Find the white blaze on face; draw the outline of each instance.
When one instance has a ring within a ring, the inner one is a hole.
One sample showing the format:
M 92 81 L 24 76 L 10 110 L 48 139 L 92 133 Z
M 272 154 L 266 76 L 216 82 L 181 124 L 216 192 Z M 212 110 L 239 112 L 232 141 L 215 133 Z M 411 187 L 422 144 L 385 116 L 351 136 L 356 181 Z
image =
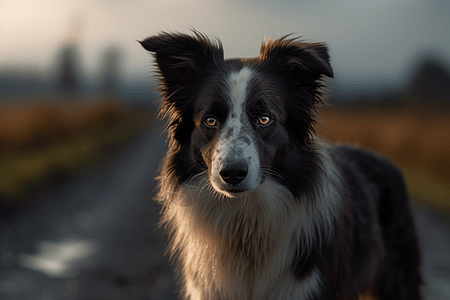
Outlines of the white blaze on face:
M 248 95 L 248 88 L 255 73 L 249 68 L 245 67 L 240 70 L 233 72 L 227 77 L 227 89 L 228 103 L 231 107 L 225 123 L 221 130 L 218 142 L 215 149 L 211 173 L 211 183 L 216 190 L 228 196 L 235 197 L 235 196 L 222 190 L 225 185 L 219 174 L 220 166 L 225 163 L 231 163 L 244 160 L 248 166 L 248 173 L 245 179 L 238 185 L 248 191 L 255 189 L 260 184 L 259 156 L 254 139 L 255 134 L 246 113 L 246 103 Z

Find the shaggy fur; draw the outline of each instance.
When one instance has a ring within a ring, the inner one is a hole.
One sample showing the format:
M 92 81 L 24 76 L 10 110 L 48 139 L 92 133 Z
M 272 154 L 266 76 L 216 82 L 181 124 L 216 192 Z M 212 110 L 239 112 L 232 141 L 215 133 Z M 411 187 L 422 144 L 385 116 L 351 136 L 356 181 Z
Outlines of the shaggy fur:
M 161 113 L 168 118 L 169 149 L 162 166 L 157 199 L 163 206 L 161 224 L 170 237 L 168 251 L 177 264 L 181 298 L 194 300 L 291 299 L 358 299 L 359 294 L 370 293 L 379 299 L 420 300 L 420 254 L 407 194 L 401 174 L 392 164 L 375 154 L 352 147 L 326 145 L 317 138 L 314 131 L 317 117 L 317 106 L 323 103 L 323 76 L 333 77 L 326 45 L 318 43 L 308 43 L 287 37 L 263 43 L 258 58 L 224 60 L 220 41 L 212 41 L 197 31 L 192 35 L 163 33 L 140 42 L 145 49 L 154 53 L 158 71 L 162 101 Z

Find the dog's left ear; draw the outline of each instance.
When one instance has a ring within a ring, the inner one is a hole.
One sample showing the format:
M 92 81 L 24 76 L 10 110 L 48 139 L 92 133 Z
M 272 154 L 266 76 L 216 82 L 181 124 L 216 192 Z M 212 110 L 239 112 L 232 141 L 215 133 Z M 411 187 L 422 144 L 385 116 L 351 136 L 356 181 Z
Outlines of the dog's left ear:
M 164 32 L 158 35 L 150 37 L 140 42 L 143 47 L 147 50 L 154 53 L 156 62 L 162 76 L 161 80 L 165 86 L 174 88 L 190 86 L 195 83 L 195 77 L 199 71 L 220 61 L 223 60 L 223 51 L 220 41 L 214 43 L 205 36 L 194 30 L 194 36 L 178 33 L 168 33 Z
M 270 40 L 266 43 L 262 43 L 260 55 L 261 68 L 267 68 L 271 74 L 281 77 L 286 84 L 293 90 L 291 93 L 286 93 L 286 97 L 291 97 L 290 100 L 283 101 L 288 105 L 287 110 L 286 126 L 292 129 L 292 136 L 293 140 L 298 141 L 304 146 L 309 147 L 312 145 L 312 136 L 316 122 L 318 113 L 318 104 L 324 103 L 324 94 L 322 90 L 324 86 L 323 81 L 323 76 L 333 77 L 333 72 L 329 60 L 328 50 L 325 44 L 317 43 L 308 43 L 295 39 L 290 39 L 286 36 L 276 40 Z
M 334 76 L 328 53 L 328 49 L 326 45 L 321 43 L 308 43 L 300 41 L 296 39 L 288 39 L 288 35 L 276 40 L 270 40 L 266 43 L 262 44 L 260 52 L 260 58 L 269 63 L 275 63 L 283 74 L 290 79 L 296 81 L 297 76 L 304 78 L 306 74 L 313 78 L 318 78 L 322 75 L 329 77 L 333 77 Z

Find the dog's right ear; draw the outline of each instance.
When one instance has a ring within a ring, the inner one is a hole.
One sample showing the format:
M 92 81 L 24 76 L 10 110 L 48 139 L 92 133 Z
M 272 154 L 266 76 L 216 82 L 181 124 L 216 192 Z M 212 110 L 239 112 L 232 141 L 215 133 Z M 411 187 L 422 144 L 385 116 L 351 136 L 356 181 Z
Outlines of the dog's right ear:
M 194 36 L 177 33 L 162 33 L 158 35 L 150 37 L 140 42 L 143 47 L 147 50 L 154 53 L 156 64 L 159 70 L 160 91 L 163 97 L 163 101 L 161 105 L 161 115 L 169 117 L 167 128 L 168 132 L 174 147 L 185 144 L 190 138 L 190 132 L 193 126 L 192 115 L 192 86 L 197 82 L 197 78 L 202 76 L 208 70 L 219 64 L 223 61 L 223 49 L 220 41 L 214 42 L 210 41 L 207 37 L 194 30 Z
M 168 33 L 164 32 L 158 35 L 150 37 L 140 42 L 143 47 L 147 50 L 154 53 L 155 60 L 160 72 L 162 82 L 168 89 L 190 86 L 194 84 L 196 76 L 203 69 L 218 63 L 223 60 L 223 49 L 220 41 L 213 42 L 201 33 L 194 31 L 195 36 L 191 36 L 179 33 Z

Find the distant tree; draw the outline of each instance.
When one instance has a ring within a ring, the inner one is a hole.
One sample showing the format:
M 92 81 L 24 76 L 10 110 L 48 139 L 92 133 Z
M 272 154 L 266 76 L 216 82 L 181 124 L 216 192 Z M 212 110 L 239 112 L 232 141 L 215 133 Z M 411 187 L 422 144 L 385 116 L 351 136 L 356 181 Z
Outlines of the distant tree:
M 443 65 L 433 58 L 425 58 L 419 65 L 410 85 L 409 94 L 421 102 L 430 102 L 446 104 L 450 104 L 450 72 Z
M 109 96 L 116 95 L 119 91 L 120 82 L 121 68 L 122 62 L 121 64 L 122 55 L 121 51 L 117 48 L 112 46 L 105 50 L 102 56 L 102 61 L 100 73 L 101 87 L 103 93 Z

